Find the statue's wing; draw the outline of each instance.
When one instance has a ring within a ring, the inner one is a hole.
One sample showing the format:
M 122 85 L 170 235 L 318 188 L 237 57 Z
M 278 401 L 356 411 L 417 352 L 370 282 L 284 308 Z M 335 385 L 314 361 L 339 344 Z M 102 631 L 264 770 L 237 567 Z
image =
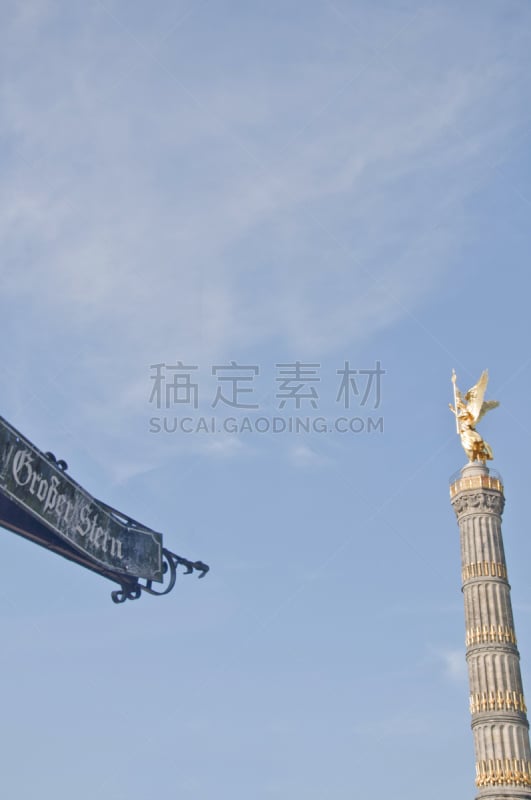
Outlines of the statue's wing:
M 476 422 L 479 422 L 486 413 L 491 410 L 499 406 L 500 405 L 499 401 L 492 400 L 490 401 L 484 401 L 481 408 L 479 415 Z
M 472 387 L 468 391 L 465 396 L 467 403 L 467 410 L 473 418 L 475 424 L 478 420 L 481 414 L 485 393 L 488 381 L 488 370 L 484 370 L 480 377 L 479 381 Z

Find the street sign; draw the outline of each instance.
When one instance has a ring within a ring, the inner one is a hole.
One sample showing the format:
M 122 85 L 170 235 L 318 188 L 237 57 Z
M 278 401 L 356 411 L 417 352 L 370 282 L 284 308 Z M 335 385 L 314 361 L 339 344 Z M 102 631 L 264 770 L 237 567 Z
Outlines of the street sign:
M 16 504 L 24 509 L 61 538 L 99 564 L 121 574 L 141 577 L 162 582 L 162 535 L 145 528 L 128 525 L 91 496 L 54 463 L 4 420 L 0 417 L 0 491 Z
M 0 416 L 0 524 L 28 538 L 121 584 L 122 592 L 112 592 L 115 602 L 138 598 L 143 590 L 153 594 L 165 594 L 174 587 L 177 565 L 184 565 L 188 574 L 197 568 L 201 573 L 200 578 L 209 570 L 203 562 L 191 562 L 172 553 L 163 547 L 162 535 L 129 518 L 93 497 L 67 474 L 65 462 L 57 461 L 51 453 L 43 453 Z M 163 592 L 152 589 L 152 582 L 162 583 L 169 569 L 169 585 Z M 145 584 L 138 583 L 140 578 L 146 579 Z

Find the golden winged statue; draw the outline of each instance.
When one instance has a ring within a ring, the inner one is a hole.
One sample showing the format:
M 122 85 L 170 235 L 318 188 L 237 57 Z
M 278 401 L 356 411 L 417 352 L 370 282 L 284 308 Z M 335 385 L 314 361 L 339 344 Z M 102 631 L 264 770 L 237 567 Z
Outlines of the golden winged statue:
M 488 370 L 483 371 L 477 383 L 464 394 L 457 388 L 455 370 L 452 370 L 452 381 L 454 389 L 454 400 L 455 406 L 448 404 L 456 419 L 456 426 L 457 432 L 460 436 L 462 445 L 468 457 L 470 462 L 478 461 L 483 463 L 487 460 L 493 459 L 493 454 L 490 446 L 475 429 L 476 425 L 488 411 L 499 406 L 499 401 L 485 401 L 484 397 L 488 381 Z

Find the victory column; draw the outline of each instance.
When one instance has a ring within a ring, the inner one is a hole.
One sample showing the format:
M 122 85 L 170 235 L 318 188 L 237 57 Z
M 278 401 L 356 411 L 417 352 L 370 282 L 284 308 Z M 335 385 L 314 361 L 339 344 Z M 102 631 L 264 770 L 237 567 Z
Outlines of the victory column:
M 470 707 L 476 759 L 476 785 L 478 789 L 478 800 L 529 800 L 531 796 L 531 756 L 526 709 L 524 698 L 501 528 L 501 518 L 505 500 L 500 476 L 486 466 L 486 461 L 493 458 L 492 450 L 475 428 L 484 414 L 500 404 L 496 401 L 484 401 L 488 377 L 486 369 L 476 385 L 463 395 L 457 387 L 455 371 L 452 376 L 454 391 L 454 405 L 450 407 L 455 416 L 457 432 L 469 461 L 452 482 L 450 488 L 451 501 L 458 520 L 460 532 L 462 568 L 462 589 L 464 596 L 467 658 L 470 690 Z

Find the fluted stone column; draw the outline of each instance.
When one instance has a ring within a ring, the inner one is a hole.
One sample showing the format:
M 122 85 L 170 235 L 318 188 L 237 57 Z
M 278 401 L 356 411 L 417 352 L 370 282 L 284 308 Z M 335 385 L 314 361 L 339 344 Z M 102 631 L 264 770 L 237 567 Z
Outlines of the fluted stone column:
M 504 505 L 503 487 L 500 479 L 492 474 L 486 466 L 476 462 L 463 467 L 459 478 L 452 483 L 450 489 L 451 501 L 457 516 L 460 532 L 463 588 L 465 613 L 467 657 L 470 691 L 470 706 L 476 758 L 476 783 L 480 800 L 531 799 L 531 755 L 527 719 L 516 640 L 501 528 L 501 517 Z

